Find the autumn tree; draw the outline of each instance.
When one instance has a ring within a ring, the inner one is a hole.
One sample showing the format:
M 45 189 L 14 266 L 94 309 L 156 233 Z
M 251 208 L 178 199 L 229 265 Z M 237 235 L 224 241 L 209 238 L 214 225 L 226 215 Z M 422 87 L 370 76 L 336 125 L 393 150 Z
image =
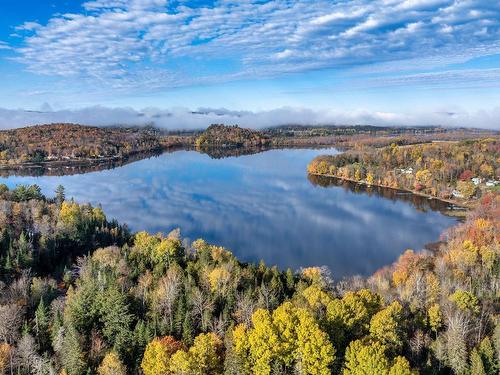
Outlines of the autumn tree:
M 11 357 L 12 353 L 12 349 L 10 345 L 6 343 L 0 343 L 0 374 L 5 374 L 10 365 Z
M 122 362 L 116 352 L 109 352 L 104 358 L 97 370 L 98 375 L 126 375 L 127 373 L 126 368 Z
M 291 302 L 285 302 L 274 311 L 272 315 L 265 310 L 257 310 L 252 317 L 253 329 L 247 331 L 243 325 L 237 326 L 233 332 L 235 350 L 240 356 L 245 368 L 256 374 L 269 374 L 273 366 L 280 365 L 289 369 L 295 368 L 299 373 L 326 374 L 330 372 L 329 368 L 335 357 L 335 351 L 326 334 L 322 331 L 312 315 L 305 309 L 297 309 Z
M 403 309 L 400 303 L 396 301 L 391 304 L 373 316 L 370 322 L 370 335 L 381 342 L 385 346 L 397 352 L 402 348 L 404 341 L 403 316 Z
M 372 342 L 364 342 L 360 340 L 355 340 L 350 343 L 345 355 L 345 363 L 343 371 L 343 375 L 363 375 L 372 374 L 387 375 L 389 370 L 389 362 L 385 354 L 385 347 L 380 343 L 376 341 Z
M 170 369 L 171 367 L 170 362 L 172 355 L 178 351 L 183 349 L 183 344 L 171 337 L 172 336 L 168 336 L 161 338 L 156 338 L 149 343 L 146 348 L 144 354 L 143 359 L 141 363 L 141 367 L 145 375 L 168 375 L 172 373 Z

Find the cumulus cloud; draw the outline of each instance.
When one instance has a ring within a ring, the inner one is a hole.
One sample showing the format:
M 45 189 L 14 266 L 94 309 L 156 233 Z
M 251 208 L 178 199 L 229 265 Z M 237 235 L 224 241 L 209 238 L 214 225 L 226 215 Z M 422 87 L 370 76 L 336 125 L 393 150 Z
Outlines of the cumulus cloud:
M 172 130 L 187 129 L 202 129 L 214 123 L 222 123 L 228 125 L 237 124 L 241 126 L 257 129 L 267 127 L 290 124 L 303 125 L 358 125 L 407 126 L 436 125 L 459 127 L 471 127 L 500 130 L 500 107 L 487 111 L 468 112 L 464 110 L 439 108 L 432 112 L 421 112 L 417 111 L 404 113 L 384 112 L 373 112 L 358 110 L 346 112 L 334 110 L 315 110 L 303 108 L 284 107 L 266 111 L 234 111 L 225 109 L 201 108 L 194 111 L 186 108 L 174 108 L 167 110 L 155 108 L 146 108 L 142 110 L 137 110 L 130 108 L 111 108 L 98 106 L 72 110 L 64 110 L 52 111 L 50 105 L 44 104 L 42 111 L 33 111 L 5 109 L 0 108 L 0 129 L 15 128 L 30 125 L 58 122 L 67 123 L 78 123 L 97 126 L 108 126 L 115 125 L 138 126 L 150 124 L 163 128 Z
M 23 46 L 17 49 L 18 59 L 34 72 L 49 75 L 83 78 L 112 87 L 170 87 L 251 77 L 263 77 L 321 68 L 332 68 L 398 61 L 426 58 L 432 58 L 445 65 L 472 50 L 476 57 L 500 52 L 500 5 L 496 2 L 477 0 L 458 1 L 448 0 L 362 0 L 342 1 L 320 0 L 280 0 L 216 1 L 201 5 L 198 1 L 137 0 L 96 0 L 83 3 L 82 13 L 56 15 L 44 25 L 27 22 L 17 28 L 26 32 Z M 216 74 L 204 71 L 203 67 L 223 57 L 228 63 Z M 182 62 L 196 60 L 201 69 L 188 69 Z

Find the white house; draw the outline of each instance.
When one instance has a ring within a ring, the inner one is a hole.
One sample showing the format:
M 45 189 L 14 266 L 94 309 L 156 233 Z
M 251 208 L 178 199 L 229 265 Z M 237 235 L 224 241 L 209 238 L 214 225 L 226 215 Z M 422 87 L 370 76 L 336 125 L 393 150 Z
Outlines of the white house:
M 413 174 L 413 168 L 411 167 L 407 168 L 400 169 L 400 172 L 404 174 Z

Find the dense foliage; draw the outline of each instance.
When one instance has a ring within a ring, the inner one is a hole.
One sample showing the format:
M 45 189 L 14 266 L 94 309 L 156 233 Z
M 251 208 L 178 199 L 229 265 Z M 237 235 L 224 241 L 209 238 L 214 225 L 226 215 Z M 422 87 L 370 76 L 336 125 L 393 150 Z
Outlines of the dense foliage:
M 55 199 L 48 200 L 42 195 L 38 186 L 34 185 L 28 187 L 20 185 L 11 191 L 1 183 L 0 188 L 0 281 L 8 281 L 14 279 L 26 270 L 30 269 L 36 273 L 45 273 L 49 271 L 55 275 L 60 271 L 59 267 L 70 266 L 75 257 L 92 251 L 98 247 L 114 244 L 124 244 L 129 236 L 127 228 L 122 226 L 115 222 L 108 222 L 101 208 L 88 205 L 79 205 L 72 201 L 65 200 L 63 187 L 58 187 Z
M 262 146 L 270 144 L 270 139 L 261 132 L 254 130 L 242 128 L 238 126 L 228 126 L 215 124 L 210 126 L 195 140 L 196 147 L 202 148 L 209 147 L 251 147 Z
M 381 147 L 392 143 L 403 145 L 427 142 L 438 139 L 446 141 L 470 139 L 476 137 L 497 136 L 499 132 L 467 129 L 448 129 L 437 127 L 415 127 L 337 126 L 283 126 L 259 130 L 246 129 L 238 126 L 212 125 L 205 130 L 175 131 L 157 128 L 150 125 L 142 127 L 100 127 L 71 124 L 48 124 L 9 130 L 0 131 L 0 168 L 6 173 L 38 174 L 43 173 L 64 173 L 66 167 L 76 168 L 109 168 L 118 162 L 125 162 L 133 158 L 143 158 L 164 150 L 187 149 L 196 149 L 217 158 L 259 152 L 269 148 L 292 147 L 308 147 L 335 146 L 341 148 L 357 149 L 369 147 Z
M 499 368 L 500 341 L 499 306 L 500 282 L 499 231 L 500 197 L 488 194 L 467 221 L 446 233 L 444 245 L 435 253 L 406 251 L 395 264 L 366 279 L 356 278 L 334 282 L 324 268 L 306 268 L 297 273 L 280 271 L 275 267 L 241 263 L 227 250 L 200 240 L 190 243 L 182 240 L 178 230 L 166 235 L 140 232 L 130 237 L 125 228 L 108 222 L 101 210 L 65 200 L 63 188 L 59 188 L 54 199 L 46 199 L 35 185 L 9 190 L 2 186 L 0 251 L 2 268 L 0 288 L 0 373 L 81 375 L 88 374 L 200 375 L 205 374 L 363 374 L 410 375 L 419 371 L 425 374 L 496 374 Z M 64 269 L 66 251 L 77 257 L 72 268 L 60 273 L 51 270 Z
M 73 124 L 51 124 L 49 125 L 33 126 L 24 128 L 0 131 L 0 164 L 16 164 L 30 162 L 37 162 L 85 158 L 98 158 L 123 157 L 136 153 L 161 149 L 160 140 L 154 129 L 148 128 L 127 128 L 117 127 L 109 128 L 77 125 Z
M 466 199 L 471 198 L 489 185 L 495 185 L 495 179 L 500 178 L 500 143 L 498 138 L 488 138 L 483 140 L 455 142 L 439 142 L 406 146 L 399 146 L 395 144 L 379 149 L 374 149 L 367 151 L 352 151 L 333 156 L 321 156 L 314 159 L 308 166 L 308 172 L 312 174 L 328 175 L 364 183 L 415 191 L 443 198 L 451 198 L 455 189 L 455 197 Z

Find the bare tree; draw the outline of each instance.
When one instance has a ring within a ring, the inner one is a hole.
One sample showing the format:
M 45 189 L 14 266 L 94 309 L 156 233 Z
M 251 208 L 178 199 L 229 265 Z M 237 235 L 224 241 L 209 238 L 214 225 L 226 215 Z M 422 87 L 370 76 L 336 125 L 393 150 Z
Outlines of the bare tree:
M 246 293 L 247 294 L 238 294 L 237 297 L 236 306 L 235 317 L 238 323 L 244 323 L 248 328 L 251 327 L 251 323 L 252 316 L 257 307 L 255 302 L 250 294 Z
M 12 301 L 16 301 L 21 300 L 28 301 L 29 294 L 31 282 L 30 270 L 23 270 L 23 271 L 20 277 L 10 284 L 8 294 L 8 298 Z
M 107 348 L 106 344 L 99 332 L 94 329 L 91 331 L 90 344 L 90 349 L 88 353 L 90 360 L 97 364 L 101 361 L 104 356 L 105 351 Z
M 208 319 L 212 312 L 213 304 L 209 297 L 204 292 L 197 288 L 192 291 L 192 296 L 191 301 L 193 308 L 194 315 L 199 319 L 202 331 L 205 331 L 207 327 Z
M 19 329 L 21 325 L 22 321 L 22 310 L 19 306 L 14 304 L 8 305 L 0 305 L 0 340 L 7 342 L 10 346 L 16 341 L 19 336 Z M 11 349 L 10 354 L 10 367 L 11 375 L 13 374 L 13 352 Z
M 425 334 L 422 330 L 418 329 L 419 330 L 416 330 L 413 336 L 410 340 L 410 348 L 412 355 L 415 360 L 418 360 L 424 349 L 430 345 L 431 340 L 429 336 Z
M 449 366 L 458 374 L 464 373 L 468 366 L 467 359 L 468 359 L 467 352 L 466 338 L 469 332 L 469 320 L 466 315 L 460 312 L 457 312 L 449 317 L 448 317 L 446 334 L 447 346 L 447 354 Z
M 12 304 L 6 305 L 0 305 L 0 339 L 10 344 L 15 342 L 19 335 L 19 329 L 21 325 L 22 321 L 22 309 L 18 305 Z
M 226 328 L 228 324 L 227 318 L 225 318 L 222 314 L 218 316 L 220 317 L 215 318 L 211 321 L 209 325 L 210 331 L 214 333 L 218 336 L 220 337 L 224 337 Z
M 137 288 L 137 293 L 141 299 L 142 305 L 144 308 L 146 299 L 152 283 L 153 279 L 151 272 L 148 269 L 146 272 L 139 277 Z
M 272 310 L 276 301 L 277 297 L 277 293 L 265 283 L 263 282 L 259 290 L 259 304 L 264 308 L 268 310 Z
M 155 298 L 157 309 L 162 314 L 168 319 L 171 332 L 173 328 L 173 319 L 175 302 L 179 294 L 179 290 L 181 283 L 181 275 L 177 268 L 171 266 L 167 271 L 165 276 L 160 279 L 158 289 L 157 287 Z
M 38 359 L 38 355 L 35 348 L 36 344 L 34 339 L 31 335 L 27 334 L 23 335 L 18 344 L 16 352 L 16 359 L 15 361 L 18 368 L 18 372 L 21 372 L 20 369 L 24 370 L 28 373 L 32 373 L 32 367 Z

